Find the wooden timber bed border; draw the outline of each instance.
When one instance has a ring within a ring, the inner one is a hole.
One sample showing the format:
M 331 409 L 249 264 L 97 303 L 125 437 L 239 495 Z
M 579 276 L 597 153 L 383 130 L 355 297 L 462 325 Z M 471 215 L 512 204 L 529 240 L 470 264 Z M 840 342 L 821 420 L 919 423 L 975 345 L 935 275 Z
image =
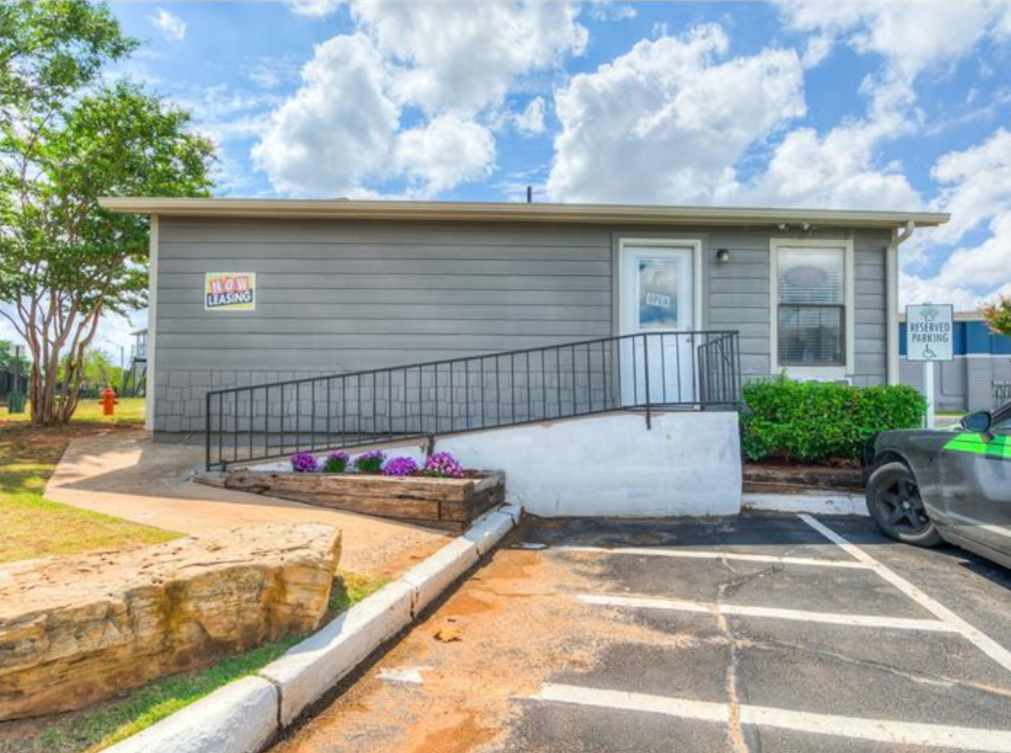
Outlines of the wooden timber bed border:
M 236 469 L 225 474 L 222 485 L 226 488 L 305 503 L 458 531 L 464 529 L 483 512 L 505 502 L 505 475 L 499 472 L 490 472 L 474 478 L 392 477 L 368 474 L 346 473 L 335 474 L 257 471 L 247 469 Z

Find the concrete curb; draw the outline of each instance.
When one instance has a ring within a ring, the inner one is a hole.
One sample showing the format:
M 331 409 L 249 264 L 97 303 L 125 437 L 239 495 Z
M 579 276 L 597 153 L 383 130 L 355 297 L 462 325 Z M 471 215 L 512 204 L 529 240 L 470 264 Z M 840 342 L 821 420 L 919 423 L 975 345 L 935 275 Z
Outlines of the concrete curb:
M 232 682 L 133 736 L 106 749 L 118 753 L 147 753 L 175 751 L 189 753 L 249 753 L 262 750 L 270 743 L 279 730 L 277 713 L 279 698 L 278 690 L 268 681 L 260 677 L 250 676 Z
M 464 533 L 405 574 L 358 604 L 252 676 L 233 682 L 132 737 L 107 749 L 111 753 L 260 753 L 271 741 L 385 642 L 414 621 L 420 613 L 474 565 L 518 523 L 523 510 L 512 504 L 483 515 Z
M 742 498 L 742 508 L 746 510 L 777 512 L 869 516 L 864 497 L 858 494 L 825 491 L 795 494 L 745 493 Z

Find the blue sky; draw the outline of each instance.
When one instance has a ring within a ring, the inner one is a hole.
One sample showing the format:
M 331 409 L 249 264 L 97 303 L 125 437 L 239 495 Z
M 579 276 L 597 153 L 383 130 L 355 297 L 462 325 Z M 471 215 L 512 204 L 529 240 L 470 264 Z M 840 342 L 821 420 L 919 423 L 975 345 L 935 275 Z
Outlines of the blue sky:
M 953 212 L 953 222 L 941 231 L 921 231 L 904 248 L 902 291 L 905 301 L 948 300 L 964 309 L 997 292 L 1011 293 L 1011 5 L 1002 2 L 894 3 L 844 2 L 452 3 L 298 0 L 291 2 L 121 2 L 111 4 L 125 31 L 145 44 L 115 75 L 128 75 L 194 113 L 196 125 L 219 144 L 218 193 L 231 196 L 345 196 L 517 201 L 530 183 L 538 200 L 932 209 Z M 110 325 L 105 342 L 119 342 L 126 326 Z

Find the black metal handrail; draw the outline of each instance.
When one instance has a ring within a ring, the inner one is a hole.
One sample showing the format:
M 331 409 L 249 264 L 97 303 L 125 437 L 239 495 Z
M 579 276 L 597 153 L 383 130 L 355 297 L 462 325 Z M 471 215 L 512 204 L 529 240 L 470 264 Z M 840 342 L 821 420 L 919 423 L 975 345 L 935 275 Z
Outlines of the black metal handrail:
M 648 424 L 655 409 L 735 408 L 740 401 L 741 377 L 738 333 L 733 331 L 683 332 L 662 331 L 592 339 L 550 346 L 210 391 L 205 397 L 206 469 L 226 469 L 230 464 L 275 458 L 299 451 L 318 451 L 495 428 L 623 410 L 643 410 Z

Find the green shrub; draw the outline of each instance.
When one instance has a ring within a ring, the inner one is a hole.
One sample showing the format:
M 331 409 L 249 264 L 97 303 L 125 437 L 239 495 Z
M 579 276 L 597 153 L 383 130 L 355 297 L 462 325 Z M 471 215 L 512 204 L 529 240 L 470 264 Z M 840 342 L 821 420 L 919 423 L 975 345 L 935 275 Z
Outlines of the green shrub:
M 832 458 L 859 459 L 865 439 L 880 431 L 920 427 L 927 403 L 919 391 L 907 386 L 853 387 L 834 383 L 800 382 L 781 378 L 746 384 L 742 393 L 749 412 L 742 417 L 744 455 L 752 461 L 775 457 L 807 462 L 823 461 Z

